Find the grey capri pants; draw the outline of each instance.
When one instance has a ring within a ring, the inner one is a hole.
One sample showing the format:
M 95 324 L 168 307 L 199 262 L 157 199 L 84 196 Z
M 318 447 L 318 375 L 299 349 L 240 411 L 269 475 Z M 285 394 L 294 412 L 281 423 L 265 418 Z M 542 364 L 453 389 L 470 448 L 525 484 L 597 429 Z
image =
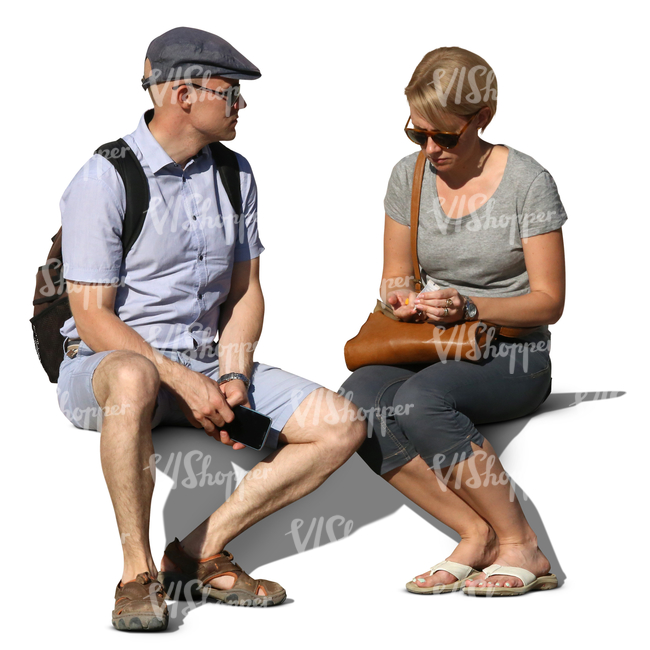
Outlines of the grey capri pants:
M 465 460 L 473 454 L 471 441 L 482 448 L 484 439 L 474 425 L 510 420 L 530 414 L 544 402 L 551 392 L 550 334 L 538 334 L 525 341 L 501 338 L 494 339 L 478 361 L 450 360 L 425 366 L 366 366 L 355 371 L 338 390 L 361 410 L 367 421 L 368 436 L 357 452 L 375 473 L 382 475 L 405 464 L 419 455 L 432 469 L 441 469 Z

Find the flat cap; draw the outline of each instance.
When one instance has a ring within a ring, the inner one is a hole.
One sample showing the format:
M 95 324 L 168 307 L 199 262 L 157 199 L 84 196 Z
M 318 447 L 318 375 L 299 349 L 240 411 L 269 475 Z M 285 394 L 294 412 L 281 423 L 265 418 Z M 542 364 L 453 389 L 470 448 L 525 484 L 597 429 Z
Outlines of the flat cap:
M 155 84 L 176 80 L 216 76 L 245 80 L 259 79 L 261 71 L 224 39 L 206 31 L 185 27 L 177 27 L 155 38 L 148 47 L 146 57 L 150 62 L 152 69 L 150 77 L 141 79 L 144 90 Z

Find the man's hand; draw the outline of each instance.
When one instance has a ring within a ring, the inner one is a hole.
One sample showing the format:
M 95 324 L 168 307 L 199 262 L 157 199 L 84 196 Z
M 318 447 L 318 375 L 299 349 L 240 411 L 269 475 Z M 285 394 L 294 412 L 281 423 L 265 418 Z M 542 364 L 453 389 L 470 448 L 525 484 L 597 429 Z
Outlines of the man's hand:
M 230 407 L 241 405 L 248 408 L 251 408 L 245 383 L 240 380 L 232 380 L 219 385 Z M 221 442 L 233 447 L 233 449 L 241 449 L 245 447 L 242 443 L 234 442 L 225 431 L 220 431 L 220 438 Z
M 226 399 L 230 407 L 240 405 L 251 408 L 245 383 L 239 379 L 235 379 L 221 384 L 220 388 Z
M 235 402 L 235 396 L 231 403 L 214 380 L 198 372 L 189 370 L 184 375 L 183 380 L 178 382 L 173 389 L 178 403 L 190 423 L 197 428 L 203 428 L 207 434 L 235 449 L 242 449 L 244 445 L 234 442 L 222 428 L 227 423 L 234 421 L 234 415 L 231 407 L 240 402 Z M 227 382 L 231 383 L 241 383 L 243 388 L 243 382 Z
M 407 322 L 417 321 L 420 319 L 415 302 L 417 294 L 409 289 L 401 289 L 390 292 L 387 296 L 386 300 L 393 309 L 393 313 L 401 320 Z

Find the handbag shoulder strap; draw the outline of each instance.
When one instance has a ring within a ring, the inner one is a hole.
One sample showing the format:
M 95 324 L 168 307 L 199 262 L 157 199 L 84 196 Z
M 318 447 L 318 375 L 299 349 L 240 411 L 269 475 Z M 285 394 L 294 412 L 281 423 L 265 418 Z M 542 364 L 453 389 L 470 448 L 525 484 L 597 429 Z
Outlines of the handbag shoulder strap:
M 414 173 L 411 200 L 411 253 L 415 279 L 416 291 L 421 291 L 423 287 L 417 250 L 417 245 L 421 192 L 426 160 L 426 156 L 424 151 L 420 151 L 416 163 Z
M 417 250 L 417 245 L 421 192 L 426 161 L 426 156 L 423 150 L 418 155 L 415 167 L 413 181 L 411 201 L 411 253 L 415 278 L 416 291 L 421 291 L 423 287 Z M 533 327 L 508 327 L 489 323 L 485 324 L 496 328 L 498 333 L 502 336 L 509 338 L 518 338 L 524 335 L 541 330 L 541 326 Z

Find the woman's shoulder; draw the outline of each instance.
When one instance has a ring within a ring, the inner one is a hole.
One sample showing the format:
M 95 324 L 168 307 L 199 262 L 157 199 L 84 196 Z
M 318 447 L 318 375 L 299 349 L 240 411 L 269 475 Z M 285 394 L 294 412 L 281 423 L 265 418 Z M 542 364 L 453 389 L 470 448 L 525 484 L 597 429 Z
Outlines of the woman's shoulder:
M 393 169 L 393 174 L 398 174 L 404 176 L 410 175 L 412 177 L 414 172 L 415 166 L 419 153 L 419 150 L 401 158 L 394 166 Z
M 536 177 L 543 173 L 549 174 L 548 170 L 535 159 L 529 155 L 517 150 L 510 146 L 507 147 L 509 151 L 507 164 L 510 169 L 511 175 L 519 181 L 530 184 L 534 181 Z
M 400 159 L 393 167 L 390 177 L 388 187 L 388 192 L 401 192 L 409 189 L 412 185 L 414 174 L 415 165 L 419 153 L 417 151 Z

